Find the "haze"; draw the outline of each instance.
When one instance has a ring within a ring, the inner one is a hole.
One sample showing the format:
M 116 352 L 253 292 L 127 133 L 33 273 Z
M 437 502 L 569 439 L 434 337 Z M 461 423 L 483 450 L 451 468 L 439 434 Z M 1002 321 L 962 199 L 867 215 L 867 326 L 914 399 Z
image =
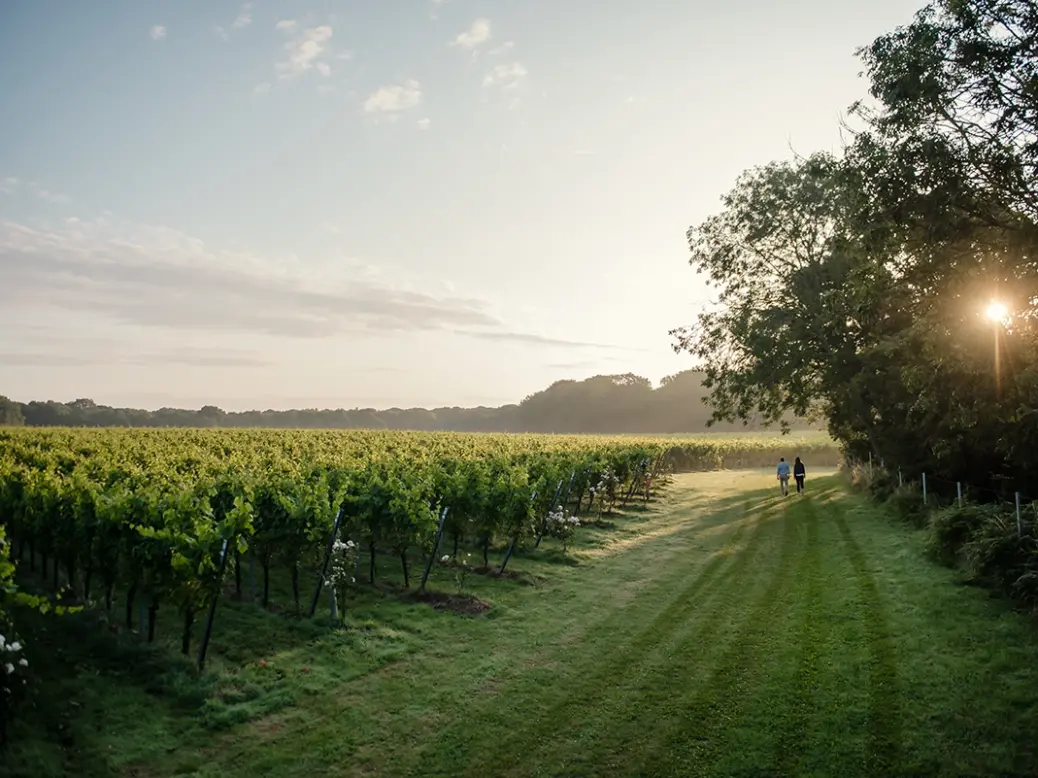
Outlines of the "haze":
M 691 322 L 709 295 L 688 265 L 684 230 L 713 212 L 741 170 L 798 152 L 840 148 L 840 112 L 866 91 L 853 50 L 911 17 L 919 0 L 764 2 L 474 0 L 265 3 L 12 0 L 0 10 L 0 390 L 20 401 L 87 397 L 112 405 L 252 408 L 495 405 L 514 402 L 558 379 L 630 371 L 656 379 L 693 366 L 671 350 L 668 329 Z

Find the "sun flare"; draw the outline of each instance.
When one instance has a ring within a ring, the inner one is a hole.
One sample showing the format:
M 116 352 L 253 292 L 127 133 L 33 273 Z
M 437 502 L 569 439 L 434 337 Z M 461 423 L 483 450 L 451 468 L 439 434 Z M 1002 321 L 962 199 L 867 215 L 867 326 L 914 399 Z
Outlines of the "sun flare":
M 997 301 L 993 301 L 986 307 L 985 314 L 988 319 L 992 321 L 1002 321 L 1007 317 L 1008 311 L 1007 307 L 1002 303 Z

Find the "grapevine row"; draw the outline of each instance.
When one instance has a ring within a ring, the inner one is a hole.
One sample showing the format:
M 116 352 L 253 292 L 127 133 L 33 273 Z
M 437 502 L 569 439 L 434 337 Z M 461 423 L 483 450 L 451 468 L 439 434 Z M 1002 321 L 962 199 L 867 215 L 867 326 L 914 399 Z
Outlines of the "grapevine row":
M 111 614 L 117 591 L 123 599 L 120 619 L 133 626 L 136 606 L 145 606 L 148 640 L 153 639 L 159 607 L 176 608 L 183 618 L 182 649 L 188 652 L 195 618 L 220 591 L 226 549 L 240 594 L 243 559 L 262 571 L 262 606 L 269 605 L 271 570 L 281 567 L 291 575 L 294 600 L 299 609 L 303 574 L 318 570 L 335 518 L 342 511 L 340 537 L 351 538 L 366 551 L 367 579 L 376 581 L 378 556 L 391 555 L 400 560 L 406 587 L 412 578 L 407 559 L 416 551 L 430 554 L 440 509 L 447 507 L 444 533 L 456 555 L 459 543 L 472 544 L 488 566 L 491 547 L 502 541 L 521 548 L 536 536 L 564 481 L 575 500 L 582 501 L 604 472 L 614 473 L 606 500 L 616 500 L 650 475 L 649 463 L 659 464 L 663 446 L 639 440 L 346 432 L 342 433 L 48 430 L 0 432 L 0 519 L 11 539 L 14 558 L 75 600 L 101 599 Z

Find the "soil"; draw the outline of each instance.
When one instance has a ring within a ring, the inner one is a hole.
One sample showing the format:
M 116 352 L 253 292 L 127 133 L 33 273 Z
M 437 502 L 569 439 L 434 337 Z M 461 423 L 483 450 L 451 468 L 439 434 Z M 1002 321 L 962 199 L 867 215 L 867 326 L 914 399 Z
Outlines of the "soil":
M 478 615 L 491 609 L 490 604 L 472 595 L 465 594 L 459 595 L 436 591 L 427 591 L 421 594 L 417 593 L 414 596 L 417 601 L 425 602 L 435 609 L 444 610 L 466 615 Z

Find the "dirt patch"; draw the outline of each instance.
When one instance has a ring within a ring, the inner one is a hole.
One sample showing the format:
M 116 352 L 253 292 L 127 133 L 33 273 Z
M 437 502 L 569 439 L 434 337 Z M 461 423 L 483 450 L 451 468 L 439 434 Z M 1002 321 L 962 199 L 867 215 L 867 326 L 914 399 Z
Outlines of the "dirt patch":
M 413 594 L 415 600 L 426 603 L 437 610 L 444 610 L 466 615 L 476 615 L 484 613 L 490 610 L 490 604 L 472 595 L 465 594 L 457 595 L 444 592 L 428 591 L 422 593 Z

